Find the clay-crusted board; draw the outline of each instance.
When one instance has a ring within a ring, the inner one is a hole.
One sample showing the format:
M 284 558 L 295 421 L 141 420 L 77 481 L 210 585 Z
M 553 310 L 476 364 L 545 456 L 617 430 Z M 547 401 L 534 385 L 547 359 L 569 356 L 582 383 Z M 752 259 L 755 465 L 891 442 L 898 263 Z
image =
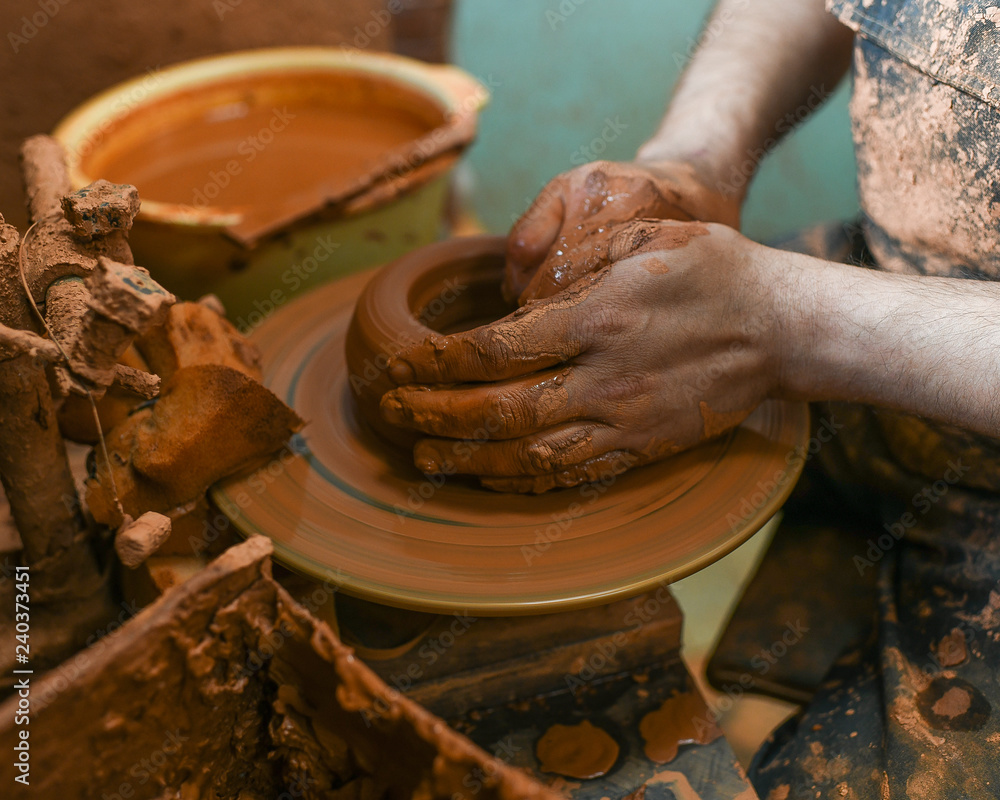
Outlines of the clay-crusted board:
M 404 454 L 392 454 L 357 420 L 347 376 L 344 340 L 356 299 L 372 273 L 368 272 L 325 286 L 279 310 L 254 332 L 253 341 L 262 349 L 265 383 L 308 421 L 287 452 L 254 473 L 230 479 L 212 488 L 213 499 L 244 534 L 261 533 L 273 539 L 277 559 L 294 569 L 323 580 L 334 578 L 344 591 L 374 601 L 413 609 L 492 615 L 544 613 L 602 603 L 685 577 L 728 553 L 756 532 L 780 508 L 798 477 L 808 436 L 807 406 L 768 400 L 732 434 L 665 461 L 627 472 L 609 485 L 593 484 L 531 496 L 495 493 L 459 476 L 433 480 L 420 474 Z

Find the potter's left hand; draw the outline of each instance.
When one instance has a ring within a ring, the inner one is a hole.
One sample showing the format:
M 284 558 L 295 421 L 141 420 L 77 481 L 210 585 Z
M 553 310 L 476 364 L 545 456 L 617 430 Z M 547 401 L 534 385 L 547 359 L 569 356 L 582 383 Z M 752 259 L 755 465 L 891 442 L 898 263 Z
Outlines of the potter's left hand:
M 484 484 L 501 490 L 538 491 L 595 480 L 673 454 L 734 427 L 777 387 L 774 317 L 763 274 L 764 249 L 723 225 L 643 220 L 625 224 L 611 239 L 611 265 L 585 277 L 557 295 L 524 306 L 505 319 L 467 332 L 431 338 L 400 353 L 389 372 L 400 387 L 384 395 L 381 406 L 385 420 L 429 434 L 415 445 L 414 462 L 423 472 L 478 475 Z

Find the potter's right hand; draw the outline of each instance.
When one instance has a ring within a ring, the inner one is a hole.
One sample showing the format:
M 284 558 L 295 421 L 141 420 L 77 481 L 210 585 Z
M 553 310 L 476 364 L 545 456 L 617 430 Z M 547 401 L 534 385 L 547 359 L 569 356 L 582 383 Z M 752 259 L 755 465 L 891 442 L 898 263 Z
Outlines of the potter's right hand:
M 579 167 L 557 176 L 545 187 L 528 210 L 512 228 L 508 241 L 504 288 L 504 296 L 521 304 L 555 294 L 585 275 L 608 265 L 608 242 L 614 227 L 637 218 L 716 222 L 739 227 L 739 200 L 709 187 L 692 166 L 681 162 L 619 162 L 597 161 Z

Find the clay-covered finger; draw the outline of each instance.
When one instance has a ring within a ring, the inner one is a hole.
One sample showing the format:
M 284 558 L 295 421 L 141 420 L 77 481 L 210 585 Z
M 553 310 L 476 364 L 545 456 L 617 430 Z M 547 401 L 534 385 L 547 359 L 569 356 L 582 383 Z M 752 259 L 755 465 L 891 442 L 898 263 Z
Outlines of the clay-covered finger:
M 414 463 L 423 473 L 463 474 L 491 477 L 509 477 L 560 472 L 593 459 L 620 446 L 620 433 L 611 427 L 595 423 L 570 423 L 541 433 L 510 440 L 468 439 L 463 440 L 443 439 L 425 439 L 416 443 L 414 450 Z
M 606 277 L 606 273 L 594 273 L 548 300 L 531 304 L 496 322 L 464 332 L 445 336 L 436 334 L 399 352 L 389 363 L 389 375 L 397 385 L 499 381 L 527 375 L 568 361 L 586 350 L 594 329 L 591 310 L 586 307 L 588 299 Z
M 608 258 L 612 263 L 643 254 L 682 249 L 695 237 L 707 235 L 711 232 L 705 224 L 695 221 L 636 219 L 614 228 L 608 247 Z
M 632 467 L 641 463 L 640 459 L 629 451 L 617 450 L 599 456 L 582 463 L 557 472 L 552 472 L 540 475 L 528 475 L 509 477 L 481 477 L 480 482 L 483 486 L 500 492 L 540 494 L 558 488 L 568 488 L 589 483 L 599 483 L 609 485 L 620 475 Z
M 558 177 L 546 186 L 528 209 L 513 226 L 508 237 L 503 292 L 507 301 L 513 301 L 523 292 L 535 271 L 545 258 L 558 236 L 565 219 L 565 205 L 563 195 L 563 182 Z
M 513 439 L 588 415 L 582 398 L 587 393 L 581 390 L 572 368 L 566 367 L 498 383 L 465 385 L 455 388 L 402 387 L 386 393 L 381 400 L 381 412 L 384 419 L 391 424 L 418 430 L 431 435 L 459 439 L 481 438 L 484 433 L 491 439 Z
M 579 242 L 574 244 L 566 243 L 550 252 L 531 278 L 518 297 L 518 304 L 523 305 L 531 301 L 544 299 L 555 295 L 588 274 L 593 273 L 610 263 L 607 254 L 607 241 L 602 228 L 597 228 L 593 233 L 582 238 Z

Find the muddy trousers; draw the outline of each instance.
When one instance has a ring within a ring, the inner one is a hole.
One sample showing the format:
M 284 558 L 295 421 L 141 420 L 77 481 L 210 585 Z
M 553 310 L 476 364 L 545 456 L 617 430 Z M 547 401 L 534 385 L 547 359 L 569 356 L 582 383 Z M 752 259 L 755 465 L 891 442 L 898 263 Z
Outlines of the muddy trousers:
M 870 636 L 841 654 L 810 704 L 773 734 L 754 759 L 749 775 L 762 800 L 848 799 L 855 800 L 994 800 L 1000 797 L 1000 495 L 966 487 L 989 459 L 978 459 L 974 451 L 937 467 L 932 477 L 903 469 L 895 462 L 893 450 L 879 445 L 878 411 L 840 406 L 836 413 L 848 426 L 813 468 L 823 472 L 824 491 L 835 492 L 860 511 L 871 534 L 853 557 L 855 569 L 877 571 L 878 589 Z M 858 224 L 820 226 L 776 246 L 825 258 L 873 268 Z

